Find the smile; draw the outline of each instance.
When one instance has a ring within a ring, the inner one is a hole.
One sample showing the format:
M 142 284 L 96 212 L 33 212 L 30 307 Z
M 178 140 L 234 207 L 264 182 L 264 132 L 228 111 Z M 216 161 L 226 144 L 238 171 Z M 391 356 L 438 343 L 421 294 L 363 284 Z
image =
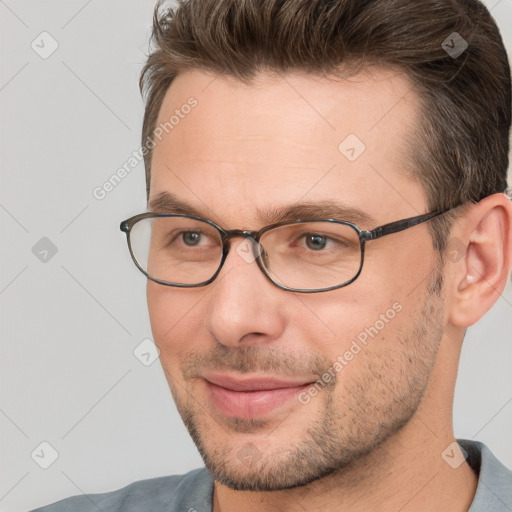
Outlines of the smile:
M 203 377 L 207 390 L 208 397 L 218 411 L 226 416 L 246 419 L 263 417 L 294 399 L 299 393 L 311 385 L 311 380 L 284 380 L 268 377 L 239 379 L 223 374 L 211 374 Z

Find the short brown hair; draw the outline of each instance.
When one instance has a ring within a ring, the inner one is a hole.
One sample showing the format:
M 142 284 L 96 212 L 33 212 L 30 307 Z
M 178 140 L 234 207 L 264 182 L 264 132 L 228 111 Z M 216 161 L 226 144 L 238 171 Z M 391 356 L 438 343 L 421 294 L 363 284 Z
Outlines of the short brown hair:
M 187 69 L 197 69 L 230 76 L 249 83 L 258 71 L 304 71 L 310 73 L 336 74 L 341 68 L 352 72 L 374 64 L 402 69 L 409 77 L 420 100 L 422 116 L 418 121 L 410 146 L 410 161 L 412 172 L 424 186 L 430 210 L 435 210 L 477 201 L 506 188 L 511 117 L 511 95 L 510 68 L 501 36 L 495 22 L 484 5 L 476 0 L 179 0 L 176 9 L 164 8 L 161 0 L 155 8 L 152 41 L 154 47 L 143 69 L 140 80 L 141 91 L 147 95 L 142 137 L 143 146 L 153 133 L 164 96 L 177 74 Z M 444 216 L 431 223 L 434 246 L 440 253 L 444 250 L 453 216 Z M 449 47 L 454 45 L 454 39 L 467 42 L 468 46 L 459 57 L 448 53 Z M 148 152 L 145 159 L 147 193 L 149 198 L 152 154 Z

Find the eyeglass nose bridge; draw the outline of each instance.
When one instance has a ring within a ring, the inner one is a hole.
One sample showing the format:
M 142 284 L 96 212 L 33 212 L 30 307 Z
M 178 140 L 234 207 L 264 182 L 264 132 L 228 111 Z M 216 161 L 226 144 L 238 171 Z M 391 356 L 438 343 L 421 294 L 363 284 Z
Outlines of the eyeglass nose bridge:
M 238 237 L 248 238 L 252 238 L 256 241 L 258 237 L 258 232 L 251 230 L 241 230 L 235 229 L 237 230 L 226 230 L 222 232 L 222 237 L 225 242 L 228 242 L 231 238 Z
M 231 248 L 231 238 L 242 238 L 249 241 L 250 247 L 242 242 L 237 246 L 236 251 L 241 258 L 248 263 L 252 263 L 256 260 L 263 272 L 268 265 L 268 255 L 266 251 L 259 242 L 259 232 L 251 230 L 231 230 L 222 232 L 223 250 L 222 267 Z

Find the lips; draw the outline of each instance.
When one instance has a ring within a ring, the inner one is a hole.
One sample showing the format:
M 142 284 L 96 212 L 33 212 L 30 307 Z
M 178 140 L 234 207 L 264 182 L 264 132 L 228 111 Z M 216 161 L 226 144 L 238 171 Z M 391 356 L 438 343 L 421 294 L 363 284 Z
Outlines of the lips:
M 278 379 L 270 376 L 238 378 L 225 374 L 208 374 L 203 376 L 209 398 L 217 410 L 228 417 L 247 418 L 262 418 L 292 401 L 300 392 L 311 385 L 313 381 L 305 379 Z M 296 399 L 295 404 L 300 405 Z

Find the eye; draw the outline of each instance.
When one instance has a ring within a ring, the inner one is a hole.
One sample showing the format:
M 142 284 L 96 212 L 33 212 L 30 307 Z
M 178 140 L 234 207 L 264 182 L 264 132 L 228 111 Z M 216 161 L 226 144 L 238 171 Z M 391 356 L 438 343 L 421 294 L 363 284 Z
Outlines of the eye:
M 332 236 L 328 234 L 317 232 L 303 232 L 299 238 L 300 242 L 299 245 L 301 245 L 309 250 L 316 252 L 320 252 L 326 250 L 339 250 L 344 248 L 346 244 L 346 241 L 338 236 Z
M 218 245 L 210 235 L 201 231 L 195 230 L 192 231 L 188 230 L 177 230 L 170 233 L 165 237 L 168 241 L 163 244 L 168 248 L 171 248 L 176 250 L 199 249 L 206 249 Z
M 201 233 L 189 231 L 190 232 L 183 232 L 181 235 L 183 241 L 185 245 L 190 246 L 195 246 L 199 244 L 202 236 Z
M 327 237 L 317 234 L 308 234 L 304 235 L 306 246 L 310 249 L 316 251 L 325 249 L 328 240 Z

